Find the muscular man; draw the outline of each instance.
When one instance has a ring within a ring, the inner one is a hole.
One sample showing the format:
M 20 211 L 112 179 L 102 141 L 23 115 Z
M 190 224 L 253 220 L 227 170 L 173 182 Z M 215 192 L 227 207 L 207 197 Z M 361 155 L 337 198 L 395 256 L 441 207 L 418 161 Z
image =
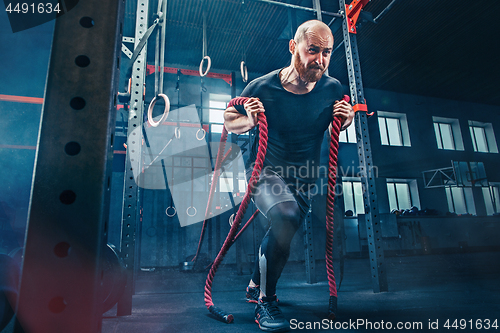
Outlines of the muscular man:
M 255 269 L 247 290 L 247 298 L 257 303 L 255 311 L 255 319 L 262 330 L 276 332 L 290 329 L 289 324 L 282 314 L 277 304 L 276 291 L 276 284 L 289 257 L 291 240 L 308 211 L 310 203 L 309 193 L 317 180 L 321 146 L 325 131 L 336 115 L 343 119 L 343 130 L 351 124 L 354 114 L 351 106 L 343 100 L 343 90 L 339 81 L 324 74 L 329 65 L 333 44 L 333 36 L 328 26 L 321 21 L 313 20 L 304 23 L 298 28 L 293 40 L 289 41 L 289 50 L 292 54 L 291 63 L 288 67 L 273 71 L 249 83 L 240 96 L 250 97 L 244 106 L 229 107 L 225 112 L 225 125 L 228 131 L 239 134 L 252 130 L 257 131 L 250 156 L 246 163 L 247 173 L 252 170 L 258 146 L 257 115 L 265 111 L 268 124 L 268 141 L 267 152 L 262 173 L 253 196 L 253 200 L 260 211 L 267 219 L 270 226 L 261 243 Z

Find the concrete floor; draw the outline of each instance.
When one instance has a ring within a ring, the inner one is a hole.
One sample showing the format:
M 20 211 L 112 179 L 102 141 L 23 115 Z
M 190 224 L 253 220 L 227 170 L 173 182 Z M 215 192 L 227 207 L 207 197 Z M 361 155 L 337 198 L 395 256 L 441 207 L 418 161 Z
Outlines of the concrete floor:
M 428 332 L 473 331 L 477 320 L 490 320 L 500 326 L 500 252 L 483 252 L 395 257 L 387 258 L 389 292 L 372 293 L 368 259 L 347 259 L 345 263 L 345 274 L 339 293 L 339 305 L 337 326 L 342 325 L 348 329 L 336 329 L 336 331 L 363 332 L 379 332 L 392 324 L 393 331 Z M 216 276 L 213 287 L 213 297 L 215 305 L 234 315 L 234 323 L 226 324 L 213 319 L 204 305 L 203 290 L 206 273 L 185 273 L 174 270 L 158 270 L 154 272 L 141 272 L 137 280 L 136 294 L 133 298 L 133 312 L 131 316 L 117 317 L 115 308 L 107 312 L 103 320 L 103 333 L 208 332 L 260 332 L 253 318 L 254 305 L 245 302 L 244 294 L 250 275 L 236 275 L 232 266 L 222 266 Z M 299 331 L 299 323 L 320 325 L 326 316 L 328 301 L 328 288 L 324 263 L 317 261 L 317 283 L 312 285 L 305 283 L 306 277 L 303 263 L 292 262 L 287 265 L 279 283 L 277 292 L 282 310 L 292 324 L 292 331 Z M 399 322 L 413 324 L 421 323 L 421 327 L 398 330 L 396 326 Z M 446 329 L 444 325 L 449 318 L 451 326 L 455 319 L 464 320 L 455 328 Z M 323 326 L 303 331 L 318 332 L 331 330 Z M 429 323 L 438 321 L 438 329 L 429 329 Z M 356 327 L 353 322 L 359 322 L 360 326 Z M 491 327 L 492 332 L 500 329 Z

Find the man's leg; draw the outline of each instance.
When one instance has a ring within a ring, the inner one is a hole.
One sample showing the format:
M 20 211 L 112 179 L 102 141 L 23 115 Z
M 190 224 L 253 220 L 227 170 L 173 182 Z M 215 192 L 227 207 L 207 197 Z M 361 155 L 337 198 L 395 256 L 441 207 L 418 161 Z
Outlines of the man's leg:
M 276 287 L 278 280 L 289 257 L 290 251 L 290 245 L 294 235 L 299 227 L 301 219 L 300 209 L 295 201 L 289 201 L 280 203 L 274 206 L 269 210 L 268 215 L 271 225 L 262 242 L 259 252 L 260 288 L 260 297 L 255 309 L 255 320 L 259 325 L 262 330 L 276 332 L 286 331 L 290 329 L 289 323 L 283 315 L 277 304 Z
M 300 225 L 301 220 L 301 216 L 299 208 L 296 202 L 289 201 L 280 203 L 271 208 L 268 213 L 268 217 L 271 223 L 271 226 L 263 239 L 259 252 L 260 289 L 261 293 L 260 297 L 267 296 L 274 296 L 276 293 L 276 285 L 287 262 L 290 254 L 290 245 L 293 238 Z
M 264 169 L 258 182 L 256 185 L 252 199 L 261 213 L 258 217 L 262 225 L 267 225 L 266 229 L 269 230 L 271 223 L 268 215 L 271 208 L 280 203 L 287 202 L 295 202 L 296 200 L 282 178 L 274 172 L 267 169 Z M 254 269 L 253 274 L 246 291 L 246 297 L 248 302 L 257 303 L 260 293 L 260 280 L 261 276 L 259 264 L 260 265 L 259 255 L 255 259 Z M 250 178 L 251 172 L 249 171 L 246 175 L 248 180 Z M 263 240 L 267 237 L 267 233 Z

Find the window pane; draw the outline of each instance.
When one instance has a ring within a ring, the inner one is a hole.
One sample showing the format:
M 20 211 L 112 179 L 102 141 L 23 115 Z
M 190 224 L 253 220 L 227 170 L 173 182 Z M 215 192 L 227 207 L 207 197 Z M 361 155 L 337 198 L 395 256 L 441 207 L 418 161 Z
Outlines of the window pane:
M 494 214 L 493 199 L 492 195 L 492 191 L 491 187 L 483 187 L 482 190 L 485 204 L 486 208 L 487 215 L 492 215 Z
M 345 132 L 347 132 L 348 142 L 351 143 L 355 143 L 357 142 L 356 137 L 356 132 L 354 123 L 350 125 Z
M 475 138 L 474 131 L 472 126 L 469 127 L 472 140 L 473 145 L 473 149 L 476 153 L 478 151 L 477 148 L 476 140 Z
M 222 133 L 223 127 L 223 125 L 219 125 L 213 124 L 211 126 L 211 132 L 214 133 Z
M 436 139 L 438 147 L 438 149 L 443 149 L 442 147 L 440 131 L 439 127 L 439 123 L 434 123 L 434 127 L 435 131 Z
M 495 204 L 496 211 L 497 213 L 500 212 L 500 194 L 499 187 L 495 186 L 492 187 L 493 191 L 493 195 Z
M 394 188 L 394 183 L 387 183 L 388 196 L 389 200 L 390 211 L 392 211 L 394 209 L 399 209 L 397 204 L 395 186 Z
M 345 211 L 350 210 L 354 212 L 352 213 L 355 213 L 354 202 L 354 200 L 352 188 L 352 183 L 350 182 L 344 181 L 343 184 L 343 193 L 344 201 Z
M 239 191 L 243 193 L 246 192 L 247 184 L 246 180 L 244 179 L 239 179 L 238 182 L 239 187 Z
M 219 179 L 219 184 L 220 192 L 233 192 L 233 178 L 221 177 Z
M 209 122 L 212 123 L 224 123 L 224 112 L 223 110 L 219 110 L 209 109 Z
M 399 207 L 399 209 L 410 209 L 411 207 L 411 202 L 409 189 L 409 185 L 405 183 L 396 183 L 396 193 L 398 201 Z
M 218 101 L 210 100 L 209 103 L 209 107 L 211 108 L 222 109 L 226 109 L 227 103 L 223 101 Z
M 448 208 L 449 212 L 454 212 L 453 201 L 452 196 L 451 189 L 452 188 L 449 187 L 445 188 L 445 190 L 448 204 Z
M 451 191 L 455 208 L 455 213 L 460 214 L 466 214 L 467 212 L 464 195 L 463 190 L 462 188 L 456 187 L 451 187 Z
M 482 152 L 488 152 L 486 137 L 484 128 L 480 127 L 473 127 L 476 140 L 477 147 L 477 151 Z
M 361 182 L 353 182 L 354 193 L 355 207 L 355 211 L 356 215 L 358 214 L 362 214 L 365 212 L 364 207 L 363 193 L 362 186 Z
M 382 117 L 378 117 L 379 127 L 381 137 L 381 141 L 382 145 L 389 145 L 389 141 L 388 141 L 386 125 L 385 120 L 387 118 Z
M 389 133 L 389 144 L 392 146 L 402 146 L 402 141 L 400 129 L 400 124 L 399 119 L 395 118 L 386 118 L 388 131 Z
M 339 142 L 343 143 L 347 143 L 348 142 L 347 139 L 347 134 L 346 136 L 347 131 L 341 131 L 339 135 Z
M 442 140 L 443 148 L 446 149 L 454 150 L 455 146 L 453 140 L 452 128 L 450 124 L 441 123 L 439 124 Z
M 475 215 L 476 213 L 474 201 L 472 188 L 466 188 L 468 187 L 464 188 L 463 187 L 465 200 L 466 205 L 467 213 Z

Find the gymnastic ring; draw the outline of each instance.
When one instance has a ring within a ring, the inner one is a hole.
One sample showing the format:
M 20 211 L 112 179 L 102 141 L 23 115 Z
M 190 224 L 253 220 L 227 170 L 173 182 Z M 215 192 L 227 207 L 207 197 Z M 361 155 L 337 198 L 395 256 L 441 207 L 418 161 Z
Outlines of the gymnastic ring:
M 241 61 L 240 65 L 240 69 L 243 81 L 244 82 L 246 83 L 248 80 L 248 72 L 247 67 L 245 61 Z
M 186 214 L 191 217 L 194 217 L 197 213 L 197 209 L 193 206 L 189 207 L 188 207 L 186 211 Z M 194 209 L 194 214 L 191 214 L 189 213 L 190 209 Z
M 230 226 L 232 227 L 232 226 L 234 222 L 234 218 L 235 214 L 234 213 L 229 217 L 229 221 L 228 221 Z
M 199 128 L 197 131 L 195 137 L 196 135 L 196 139 L 200 141 L 204 139 L 206 134 L 206 132 L 203 128 Z M 203 136 L 200 138 L 198 135 L 198 133 L 201 131 L 203 131 Z
M 165 94 L 158 94 L 158 96 L 155 96 L 151 101 L 148 108 L 148 122 L 152 127 L 156 127 L 161 123 L 165 121 L 168 116 L 170 109 L 170 102 L 168 98 Z M 164 112 L 161 118 L 158 122 L 155 122 L 152 118 L 152 112 L 158 98 L 158 97 L 162 97 L 164 99 L 165 103 L 165 107 Z
M 200 64 L 199 69 L 199 73 L 201 77 L 203 77 L 207 75 L 211 67 L 211 58 L 208 56 L 204 56 L 201 61 Z M 207 59 L 207 68 L 205 72 L 203 72 L 203 64 L 205 59 Z
M 180 139 L 181 136 L 180 127 L 176 127 L 174 131 L 174 134 L 176 139 Z
M 177 212 L 175 207 L 170 206 L 168 207 L 167 208 L 165 212 L 168 217 L 172 217 L 176 215 Z M 173 209 L 173 213 L 169 213 L 169 209 Z

